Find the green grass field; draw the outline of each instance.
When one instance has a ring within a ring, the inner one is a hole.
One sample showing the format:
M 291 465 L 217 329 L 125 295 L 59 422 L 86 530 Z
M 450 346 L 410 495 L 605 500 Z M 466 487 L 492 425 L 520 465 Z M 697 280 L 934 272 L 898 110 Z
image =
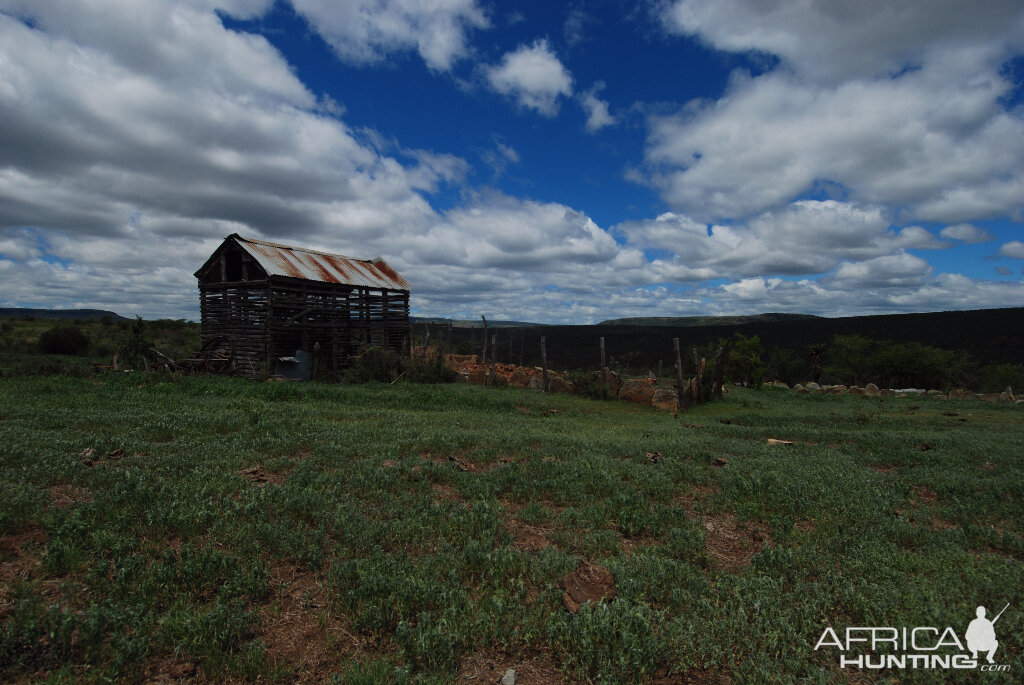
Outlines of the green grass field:
M 676 416 L 628 404 L 475 386 L 281 384 L 218 378 L 113 375 L 0 378 L 0 681 L 94 682 L 155 680 L 305 682 L 497 682 L 508 667 L 517 669 L 521 682 L 847 682 L 896 676 L 901 682 L 1012 682 L 1024 676 L 1024 414 L 1022 406 L 941 400 L 803 396 L 785 392 L 734 390 L 725 399 Z M 914 670 L 864 673 L 840 668 L 835 648 L 813 649 L 824 629 L 852 626 L 952 626 L 961 638 L 979 603 L 995 611 L 1010 603 L 996 627 L 1004 673 Z M 600 578 L 608 570 L 607 598 L 570 612 L 564 600 L 566 576 Z

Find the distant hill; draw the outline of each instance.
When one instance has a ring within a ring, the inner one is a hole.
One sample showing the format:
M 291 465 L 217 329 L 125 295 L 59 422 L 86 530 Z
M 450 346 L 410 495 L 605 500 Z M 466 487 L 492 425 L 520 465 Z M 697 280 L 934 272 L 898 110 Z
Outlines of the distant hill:
M 109 317 L 114 320 L 128 320 L 112 311 L 92 309 L 45 309 L 23 308 L 0 308 L 0 317 L 14 317 L 29 316 L 42 319 L 69 320 L 79 319 L 86 320 L 98 320 L 104 317 Z
M 759 336 L 767 354 L 774 348 L 789 350 L 795 359 L 804 359 L 808 345 L 831 342 L 836 335 L 861 335 L 872 339 L 919 343 L 940 348 L 965 351 L 981 364 L 1024 363 L 1024 308 L 877 315 L 839 318 L 778 314 L 755 317 L 707 317 L 709 323 L 693 323 L 704 317 L 689 317 L 655 325 L 611 323 L 589 326 L 533 326 L 509 327 L 498 332 L 498 360 L 535 365 L 540 363 L 540 337 L 545 336 L 548 363 L 554 368 L 592 368 L 597 365 L 600 337 L 604 337 L 608 357 L 638 367 L 657 368 L 659 360 L 671 366 L 674 337 L 679 337 L 684 349 L 711 344 L 737 333 Z M 479 352 L 483 340 L 476 330 L 455 328 L 455 342 Z
M 821 318 L 813 315 L 784 313 L 763 313 L 765 314 L 742 316 L 701 316 L 679 317 L 641 317 L 621 318 L 602 321 L 597 326 L 644 326 L 648 327 L 663 326 L 678 328 L 713 326 L 731 326 L 755 323 L 762 323 L 792 321 Z
M 483 328 L 483 324 L 482 320 L 460 320 L 435 317 L 424 317 L 410 316 L 411 323 L 418 324 L 443 325 L 450 325 L 454 328 Z M 492 320 L 488 319 L 487 324 L 488 328 L 507 328 L 530 327 L 540 327 L 546 325 L 544 324 L 504 320 Z

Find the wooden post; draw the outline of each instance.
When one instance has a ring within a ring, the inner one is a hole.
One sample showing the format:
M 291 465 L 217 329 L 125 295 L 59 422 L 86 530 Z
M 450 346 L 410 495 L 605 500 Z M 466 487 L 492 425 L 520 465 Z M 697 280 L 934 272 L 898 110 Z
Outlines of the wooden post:
M 546 336 L 541 336 L 540 342 L 542 369 L 542 382 L 543 390 L 546 394 L 548 390 L 547 365 L 546 356 Z
M 697 348 L 693 347 L 692 352 L 695 368 L 695 376 L 692 382 L 692 391 L 694 403 L 701 403 L 703 400 L 703 374 L 704 360 L 699 358 Z
M 659 358 L 657 376 L 660 380 L 663 374 L 663 360 Z
M 602 398 L 607 399 L 608 392 L 607 383 L 606 352 L 605 339 L 602 335 L 600 338 L 600 359 L 601 367 L 602 389 Z
M 497 334 L 492 334 L 491 343 L 492 360 L 491 381 L 492 386 L 497 386 L 496 378 Z
M 487 322 L 485 316 L 481 315 L 481 319 L 483 320 L 484 331 L 483 336 L 483 348 L 481 358 L 481 364 L 486 364 L 487 360 L 487 353 L 488 349 L 487 345 L 488 341 L 488 327 Z
M 712 399 L 722 399 L 723 395 L 724 356 L 726 356 L 728 345 L 721 347 L 717 351 L 713 367 L 712 390 Z
M 673 338 L 673 342 L 677 383 L 677 393 L 679 408 L 684 409 L 690 406 L 688 401 L 684 396 L 683 371 L 681 362 L 680 343 L 679 338 Z

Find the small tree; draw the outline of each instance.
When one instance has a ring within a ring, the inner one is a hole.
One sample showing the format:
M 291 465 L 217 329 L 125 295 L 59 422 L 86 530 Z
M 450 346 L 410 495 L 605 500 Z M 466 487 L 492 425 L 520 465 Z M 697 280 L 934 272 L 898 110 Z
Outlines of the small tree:
M 821 380 L 823 357 L 827 346 L 823 343 L 819 343 L 808 346 L 807 350 L 808 360 L 810 364 L 810 372 L 811 378 L 816 384 Z
M 754 335 L 749 338 L 740 333 L 735 333 L 728 354 L 725 370 L 726 377 L 747 387 L 757 387 L 762 384 L 764 372 L 764 364 L 761 358 L 764 350 L 758 335 Z M 720 346 L 725 346 L 724 340 Z
M 44 332 L 39 338 L 39 347 L 45 354 L 84 355 L 88 352 L 90 345 L 89 339 L 77 326 L 66 324 L 61 324 Z
M 146 338 L 146 326 L 141 317 L 137 316 L 135 322 L 131 324 L 128 335 L 119 351 L 119 355 L 126 365 L 135 367 L 141 370 L 148 370 L 148 362 L 147 353 L 154 343 Z
M 833 380 L 848 385 L 859 385 L 862 379 L 868 377 L 874 342 L 866 337 L 858 335 L 835 335 L 829 348 L 828 363 L 824 370 L 825 374 Z

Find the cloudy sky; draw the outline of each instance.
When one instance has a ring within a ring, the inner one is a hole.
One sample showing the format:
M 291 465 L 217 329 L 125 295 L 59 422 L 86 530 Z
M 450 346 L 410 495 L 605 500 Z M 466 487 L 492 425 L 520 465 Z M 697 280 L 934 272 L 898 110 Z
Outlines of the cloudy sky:
M 382 255 L 412 283 L 414 314 L 586 324 L 614 317 L 801 312 L 828 316 L 1024 306 L 1024 7 L 1019 0 L 863 0 L 843 4 L 827 0 L 593 0 L 561 3 L 463 0 L 0 0 L 0 306 L 106 308 L 127 316 L 199 318 L 194 272 L 225 236 L 234 233 L 364 258 Z

